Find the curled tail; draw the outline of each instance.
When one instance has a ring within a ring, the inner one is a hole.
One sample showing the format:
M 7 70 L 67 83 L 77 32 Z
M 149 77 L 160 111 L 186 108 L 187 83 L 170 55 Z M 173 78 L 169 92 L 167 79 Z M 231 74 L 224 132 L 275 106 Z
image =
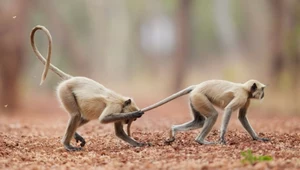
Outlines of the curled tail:
M 196 86 L 190 86 L 186 88 L 166 98 L 154 104 L 142 109 L 141 111 L 145 112 L 153 109 L 158 107 L 171 101 L 179 97 L 187 94 L 191 92 L 195 87 Z
M 49 68 L 54 72 L 60 77 L 64 80 L 71 78 L 72 76 L 69 75 L 65 73 L 50 63 L 51 58 L 52 46 L 52 38 L 50 32 L 43 26 L 37 25 L 37 26 L 33 28 L 30 35 L 31 45 L 33 49 L 33 50 L 37 57 L 45 66 L 44 65 L 44 70 L 42 76 L 40 86 L 46 78 L 48 71 Z M 34 37 L 35 33 L 37 30 L 41 30 L 47 35 L 48 41 L 48 49 L 47 60 L 44 58 L 37 48 L 35 44 Z

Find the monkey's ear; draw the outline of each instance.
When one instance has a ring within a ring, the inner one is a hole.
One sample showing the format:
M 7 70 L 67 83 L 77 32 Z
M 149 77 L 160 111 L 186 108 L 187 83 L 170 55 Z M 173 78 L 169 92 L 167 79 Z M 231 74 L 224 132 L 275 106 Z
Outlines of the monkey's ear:
M 126 106 L 131 104 L 131 99 L 129 99 L 125 101 L 124 104 Z
M 251 92 L 252 92 L 256 91 L 257 87 L 256 83 L 254 83 L 251 87 Z

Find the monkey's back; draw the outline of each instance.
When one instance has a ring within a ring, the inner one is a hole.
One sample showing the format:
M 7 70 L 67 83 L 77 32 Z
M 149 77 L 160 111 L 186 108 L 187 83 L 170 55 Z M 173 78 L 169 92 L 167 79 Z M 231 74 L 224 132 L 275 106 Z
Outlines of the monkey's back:
M 238 91 L 238 93 L 242 90 L 241 84 L 237 83 L 235 83 L 223 80 L 209 80 L 204 82 L 203 82 L 198 85 L 197 86 L 191 93 L 191 98 L 193 95 L 197 95 L 197 93 L 200 93 L 206 96 L 210 102 L 216 106 L 221 108 L 224 109 L 228 104 L 235 96 L 235 95 Z
M 121 103 L 124 99 L 124 97 L 105 87 L 99 83 L 91 79 L 84 77 L 71 77 L 73 78 L 67 80 L 60 83 L 57 89 L 58 97 L 60 92 L 61 93 L 66 93 L 66 91 L 61 90 L 65 88 L 69 89 L 68 93 L 72 93 L 72 96 L 76 99 L 78 107 L 80 108 L 81 113 L 84 117 L 86 120 L 98 119 L 101 114 L 107 105 L 111 104 L 112 103 Z M 67 99 L 61 99 L 60 98 L 61 103 L 65 102 L 61 100 L 69 100 Z

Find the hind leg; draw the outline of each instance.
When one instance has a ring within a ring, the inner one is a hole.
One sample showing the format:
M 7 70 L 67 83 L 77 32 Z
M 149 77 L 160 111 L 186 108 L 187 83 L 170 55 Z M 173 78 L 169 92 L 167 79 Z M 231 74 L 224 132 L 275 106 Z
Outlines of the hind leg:
M 77 127 L 80 125 L 81 117 L 80 109 L 79 109 L 76 96 L 68 86 L 69 85 L 65 83 L 61 83 L 63 84 L 60 84 L 57 91 L 58 95 L 57 95 L 61 103 L 70 116 L 67 127 L 65 133 L 64 137 L 62 138 L 62 142 L 66 150 L 71 151 L 76 151 L 82 149 L 79 147 L 75 147 L 70 144 L 70 142 L 72 138 L 75 134 Z
M 201 132 L 196 138 L 195 140 L 200 144 L 215 144 L 215 142 L 209 142 L 205 140 L 206 136 L 208 135 L 211 130 L 217 119 L 218 115 L 217 111 L 215 109 L 212 104 L 206 96 L 200 93 L 198 93 L 191 96 L 191 101 L 194 107 L 194 109 L 203 114 L 206 118 L 204 122 L 203 128 Z
M 80 146 L 83 147 L 84 147 L 86 143 L 83 137 L 81 136 L 76 132 L 75 131 L 74 138 L 76 141 L 76 143 L 80 142 Z M 82 118 L 81 117 L 80 122 L 78 126 L 79 127 L 87 123 L 88 122 L 90 121 Z
M 216 112 L 211 112 L 211 114 L 207 118 L 204 124 L 202 132 L 197 136 L 196 141 L 197 142 L 200 144 L 216 144 L 216 142 L 209 142 L 205 140 L 205 138 L 211 130 L 217 119 L 218 115 L 218 113 Z
M 74 115 L 74 116 L 72 115 L 69 120 L 67 128 L 64 136 L 62 140 L 62 142 L 66 150 L 70 151 L 74 151 L 81 150 L 81 148 L 79 147 L 75 147 L 70 144 L 70 142 L 72 138 L 75 134 L 75 132 L 80 122 L 80 115 Z
M 173 142 L 175 139 L 176 132 L 181 131 L 186 131 L 200 128 L 204 125 L 205 119 L 206 118 L 202 115 L 196 110 L 195 109 L 192 103 L 190 103 L 190 109 L 192 113 L 194 119 L 193 120 L 180 125 L 173 125 L 170 131 L 170 134 L 169 139 L 166 140 L 167 143 Z

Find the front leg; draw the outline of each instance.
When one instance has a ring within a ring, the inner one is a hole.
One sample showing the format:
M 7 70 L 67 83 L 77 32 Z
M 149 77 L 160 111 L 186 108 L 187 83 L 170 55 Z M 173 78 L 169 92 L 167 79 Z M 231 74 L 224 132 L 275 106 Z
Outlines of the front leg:
M 251 136 L 254 139 L 252 140 L 265 141 L 269 141 L 269 139 L 267 138 L 262 138 L 257 135 L 254 130 L 251 126 L 246 116 L 248 105 L 249 107 L 249 101 L 244 107 L 239 110 L 239 113 L 238 118 L 240 121 L 242 125 Z
M 236 97 L 235 98 L 231 100 L 227 106 L 226 105 L 223 117 L 223 121 L 221 127 L 220 141 L 218 141 L 222 144 L 226 144 L 225 137 L 225 135 L 227 128 L 232 112 L 243 106 L 244 106 L 247 101 L 247 99 L 246 98 Z
M 117 137 L 118 137 L 124 141 L 132 145 L 132 146 L 139 147 L 146 145 L 144 143 L 140 143 L 136 141 L 130 137 L 125 133 L 123 129 L 123 125 L 122 122 L 115 122 L 114 125 L 115 129 L 115 133 Z
M 224 144 L 225 145 L 226 143 L 225 138 L 225 134 L 227 130 L 228 124 L 232 113 L 232 109 L 230 108 L 226 108 L 223 116 L 223 119 L 220 132 L 220 137 L 219 142 L 220 144 Z

